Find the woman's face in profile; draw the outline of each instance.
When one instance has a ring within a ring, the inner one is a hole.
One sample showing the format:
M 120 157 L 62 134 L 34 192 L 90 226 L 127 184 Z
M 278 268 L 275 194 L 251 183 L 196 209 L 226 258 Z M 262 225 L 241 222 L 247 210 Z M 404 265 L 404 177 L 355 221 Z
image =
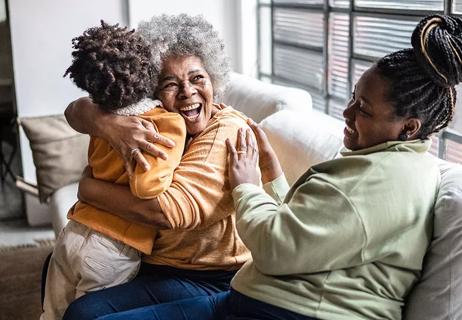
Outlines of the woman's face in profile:
M 351 150 L 357 150 L 370 147 L 388 141 L 398 140 L 400 133 L 404 130 L 405 124 L 405 118 L 401 118 L 397 117 L 391 103 L 386 100 L 386 95 L 388 88 L 388 83 L 379 73 L 376 67 L 372 66 L 371 68 L 365 71 L 357 83 L 347 107 L 343 113 L 346 126 L 344 130 L 344 143 L 345 147 Z
M 169 111 L 178 113 L 184 118 L 188 134 L 194 136 L 202 132 L 206 127 L 212 115 L 213 103 L 213 89 L 210 77 L 204 67 L 201 59 L 196 56 L 172 56 L 163 61 L 163 68 L 159 80 L 159 84 L 156 92 L 158 97 L 162 102 L 165 109 Z

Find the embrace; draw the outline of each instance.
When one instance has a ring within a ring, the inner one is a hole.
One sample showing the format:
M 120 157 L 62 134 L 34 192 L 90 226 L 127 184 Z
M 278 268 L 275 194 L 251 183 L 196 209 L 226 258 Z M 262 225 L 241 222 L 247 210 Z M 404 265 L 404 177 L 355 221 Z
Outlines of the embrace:
M 417 280 L 431 236 L 431 217 L 440 177 L 437 165 L 427 153 L 431 143 L 430 136 L 446 127 L 453 116 L 456 98 L 455 86 L 462 80 L 462 19 L 440 15 L 428 16 L 418 23 L 412 35 L 412 47 L 384 56 L 362 74 L 343 113 L 345 121 L 344 147 L 337 158 L 312 166 L 291 187 L 287 183 L 276 155 L 261 127 L 243 114 L 219 102 L 231 71 L 222 40 L 205 18 L 182 15 L 158 15 L 133 30 L 102 22 L 73 40 L 73 61 L 65 74 L 90 95 L 70 103 L 65 113 L 68 122 L 76 130 L 91 136 L 87 167 L 80 181 L 79 200 L 68 212 L 69 221 L 59 236 L 48 269 L 42 319 L 305 319 L 401 319 L 401 309 L 407 295 Z

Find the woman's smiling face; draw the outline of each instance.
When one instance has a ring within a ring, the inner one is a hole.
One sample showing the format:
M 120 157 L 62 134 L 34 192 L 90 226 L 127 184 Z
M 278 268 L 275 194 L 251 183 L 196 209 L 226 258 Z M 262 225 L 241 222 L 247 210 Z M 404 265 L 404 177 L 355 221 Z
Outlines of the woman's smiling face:
M 398 140 L 400 135 L 406 126 L 406 118 L 400 118 L 395 115 L 395 111 L 391 103 L 387 101 L 386 96 L 388 88 L 388 83 L 380 74 L 375 66 L 365 71 L 357 83 L 351 99 L 343 113 L 346 126 L 344 130 L 344 143 L 345 147 L 351 150 L 356 150 L 366 148 L 388 141 Z
M 178 113 L 184 118 L 188 134 L 192 136 L 195 136 L 204 130 L 212 116 L 213 106 L 213 88 L 210 77 L 204 67 L 201 59 L 196 56 L 171 56 L 164 61 L 158 87 L 156 91 L 157 96 L 162 102 L 165 109 L 169 111 Z

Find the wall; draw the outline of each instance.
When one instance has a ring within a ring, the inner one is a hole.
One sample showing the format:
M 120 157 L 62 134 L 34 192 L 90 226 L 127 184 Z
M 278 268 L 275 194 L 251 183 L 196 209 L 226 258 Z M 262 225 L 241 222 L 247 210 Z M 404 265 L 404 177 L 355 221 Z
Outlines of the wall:
M 48 0 L 35 1 L 31 0 L 15 0 L 10 2 L 10 20 L 17 109 L 19 117 L 53 114 L 62 113 L 69 102 L 83 94 L 68 78 L 63 78 L 64 72 L 71 62 L 71 39 L 79 35 L 90 26 L 97 25 L 100 19 L 127 24 L 123 1 L 105 0 L 74 0 L 70 1 Z M 22 158 L 25 178 L 35 181 L 35 170 L 31 160 L 27 141 L 21 139 Z
M 61 77 L 71 62 L 71 38 L 80 35 L 87 27 L 99 24 L 100 18 L 112 23 L 118 22 L 135 27 L 140 20 L 147 19 L 155 14 L 167 13 L 176 14 L 184 12 L 190 14 L 203 14 L 214 26 L 224 39 L 227 52 L 231 58 L 234 71 L 244 72 L 248 65 L 255 64 L 256 58 L 250 58 L 243 48 L 255 47 L 256 43 L 250 35 L 255 32 L 245 28 L 255 27 L 255 22 L 245 18 L 245 23 L 241 18 L 241 10 L 246 10 L 247 16 L 256 0 L 173 0 L 163 1 L 141 0 L 39 0 L 10 0 L 9 12 L 10 17 L 14 73 L 18 116 L 22 117 L 62 113 L 69 102 L 85 93 L 75 87 L 69 79 Z M 21 134 L 21 149 L 24 178 L 35 183 L 35 170 L 27 139 Z M 27 198 L 27 211 L 36 210 Z
M 203 15 L 216 29 L 224 40 L 226 52 L 231 59 L 232 69 L 237 72 L 244 73 L 252 76 L 256 76 L 256 4 L 256 0 L 198 0 L 194 1 L 176 0 L 163 1 L 139 0 L 129 0 L 129 19 L 131 27 L 135 28 L 140 21 L 144 20 L 148 20 L 151 16 L 164 13 L 171 14 L 187 13 L 193 15 Z
M 98 25 L 100 18 L 112 23 L 119 22 L 124 25 L 128 23 L 126 11 L 126 2 L 122 0 L 68 0 L 64 1 L 56 0 L 14 0 L 9 2 L 9 11 L 13 61 L 14 79 L 18 116 L 22 117 L 62 113 L 69 102 L 84 94 L 67 78 L 63 78 L 64 72 L 71 62 L 71 38 L 80 35 L 88 26 Z M 34 225 L 43 224 L 49 220 L 46 206 L 38 205 L 38 200 L 27 195 L 26 200 L 27 216 L 30 224 Z M 23 172 L 24 177 L 31 182 L 35 182 L 35 170 L 28 142 L 23 133 L 21 133 L 20 142 Z

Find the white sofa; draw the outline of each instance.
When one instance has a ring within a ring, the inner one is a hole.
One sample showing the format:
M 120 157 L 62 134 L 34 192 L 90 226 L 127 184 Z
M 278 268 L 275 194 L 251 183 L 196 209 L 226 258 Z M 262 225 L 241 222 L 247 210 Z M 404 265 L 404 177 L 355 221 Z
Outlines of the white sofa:
M 342 144 L 344 123 L 311 108 L 311 96 L 303 90 L 273 85 L 233 73 L 228 91 L 223 99 L 224 103 L 231 105 L 261 123 L 279 157 L 286 176 L 291 183 L 312 165 L 335 157 Z M 440 164 L 442 175 L 441 189 L 435 207 L 435 225 L 434 238 L 427 254 L 421 280 L 409 296 L 404 318 L 408 320 L 443 319 L 462 319 L 462 167 L 435 158 Z M 58 232 L 66 222 L 66 212 L 76 199 L 77 185 L 75 183 L 59 189 L 50 197 L 54 228 Z

